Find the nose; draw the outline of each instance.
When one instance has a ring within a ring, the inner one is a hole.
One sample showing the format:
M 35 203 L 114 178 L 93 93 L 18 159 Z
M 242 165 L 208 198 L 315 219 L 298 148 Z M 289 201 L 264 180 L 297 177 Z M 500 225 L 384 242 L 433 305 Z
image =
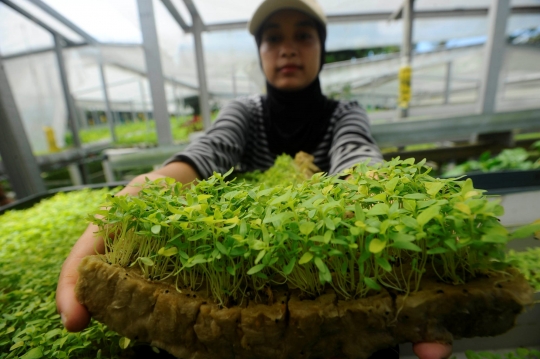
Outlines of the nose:
M 282 42 L 280 49 L 280 56 L 283 57 L 293 57 L 297 55 L 297 47 L 295 43 L 292 39 L 287 39 Z

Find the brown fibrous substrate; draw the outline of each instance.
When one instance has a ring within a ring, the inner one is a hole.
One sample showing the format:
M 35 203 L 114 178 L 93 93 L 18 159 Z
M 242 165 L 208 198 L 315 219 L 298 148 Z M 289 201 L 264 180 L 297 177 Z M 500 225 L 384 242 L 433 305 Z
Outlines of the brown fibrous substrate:
M 311 299 L 304 298 L 301 293 L 276 287 L 264 300 L 244 300 L 241 305 L 226 307 L 216 304 L 205 291 L 177 290 L 174 284 L 145 280 L 138 270 L 108 264 L 99 256 L 85 257 L 79 268 L 80 277 L 77 283 L 76 294 L 79 301 L 86 306 L 93 317 L 121 335 L 144 342 L 165 350 L 179 358 L 193 359 L 242 358 L 322 358 L 341 357 L 362 359 L 381 349 L 407 342 L 451 342 L 455 339 L 503 334 L 514 326 L 516 318 L 532 300 L 532 290 L 524 278 L 517 271 L 510 269 L 503 272 L 489 272 L 460 285 L 445 284 L 424 275 L 419 290 L 406 295 L 384 290 L 364 298 L 342 301 L 331 291 Z

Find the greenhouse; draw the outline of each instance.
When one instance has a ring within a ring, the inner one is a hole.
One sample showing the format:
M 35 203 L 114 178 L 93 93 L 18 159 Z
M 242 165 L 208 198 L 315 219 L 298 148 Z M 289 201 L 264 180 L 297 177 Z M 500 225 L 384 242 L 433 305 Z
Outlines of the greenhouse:
M 540 358 L 540 0 L 397 0 L 381 1 L 289 0 L 0 0 L 0 309 L 0 358 L 427 358 L 433 355 L 461 358 Z

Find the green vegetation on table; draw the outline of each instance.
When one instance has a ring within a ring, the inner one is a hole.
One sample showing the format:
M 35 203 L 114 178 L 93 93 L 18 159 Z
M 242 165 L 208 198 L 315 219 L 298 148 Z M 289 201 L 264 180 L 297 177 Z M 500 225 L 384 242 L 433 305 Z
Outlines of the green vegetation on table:
M 536 291 L 540 291 L 540 247 L 535 248 L 530 248 L 524 251 L 517 252 L 511 249 L 508 254 L 508 262 L 520 270 L 531 285 Z
M 94 322 L 87 329 L 80 333 L 69 333 L 63 327 L 56 311 L 55 294 L 58 276 L 63 262 L 73 245 L 87 225 L 85 218 L 88 212 L 105 200 L 107 190 L 61 193 L 36 205 L 30 209 L 22 211 L 10 211 L 0 216 L 0 359 L 15 358 L 117 358 L 122 350 L 119 345 L 119 336 L 100 323 Z
M 519 348 L 514 351 L 503 354 L 498 354 L 486 351 L 482 351 L 474 352 L 476 351 L 467 350 L 465 353 L 467 359 L 540 359 L 540 352 L 539 350 L 523 348 Z
M 217 174 L 193 186 L 183 187 L 171 179 L 146 182 L 137 197 L 109 197 L 106 206 L 110 209 L 97 211 L 103 218 L 94 220 L 106 242 L 106 261 L 126 267 L 138 265 L 146 277 L 153 280 L 162 280 L 173 277 L 178 287 L 188 287 L 195 290 L 206 285 L 218 303 L 241 302 L 249 290 L 257 293 L 272 284 L 286 284 L 312 296 L 320 295 L 328 285 L 342 298 L 359 298 L 385 287 L 408 293 L 417 290 L 423 274 L 432 268 L 441 281 L 459 284 L 485 270 L 498 270 L 506 267 L 504 247 L 508 239 L 524 237 L 540 229 L 540 225 L 525 226 L 510 235 L 497 219 L 504 211 L 497 201 L 488 201 L 481 190 L 474 189 L 471 180 L 439 179 L 431 177 L 423 161 L 415 164 L 413 159 L 403 160 L 395 159 L 372 167 L 360 163 L 355 169 L 335 176 L 315 175 L 307 181 L 296 181 L 293 173 L 289 180 L 275 186 L 268 186 L 261 182 L 229 181 L 228 174 Z
M 501 153 L 493 157 L 489 151 L 482 153 L 478 160 L 469 160 L 447 171 L 442 175 L 445 177 L 455 177 L 474 172 L 493 172 L 509 170 L 528 170 L 540 168 L 540 141 L 536 141 L 532 146 L 532 150 L 529 152 L 523 148 L 504 149 Z

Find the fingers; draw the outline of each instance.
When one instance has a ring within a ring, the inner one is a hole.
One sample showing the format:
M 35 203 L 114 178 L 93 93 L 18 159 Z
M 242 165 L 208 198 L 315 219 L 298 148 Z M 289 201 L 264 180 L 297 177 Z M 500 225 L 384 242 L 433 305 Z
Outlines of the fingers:
M 61 317 L 63 324 L 68 331 L 75 332 L 80 331 L 87 327 L 90 320 L 90 315 L 85 307 L 78 302 L 75 295 L 75 287 L 78 277 L 78 267 L 83 258 L 89 255 L 96 254 L 96 248 L 99 252 L 103 252 L 103 241 L 93 237 L 97 227 L 91 224 L 75 245 L 63 265 L 59 278 L 56 294 L 56 301 L 57 309 Z
M 428 343 L 422 342 L 424 343 L 419 343 L 413 344 L 413 351 L 419 359 L 448 359 L 452 353 L 452 344 L 436 343 Z

